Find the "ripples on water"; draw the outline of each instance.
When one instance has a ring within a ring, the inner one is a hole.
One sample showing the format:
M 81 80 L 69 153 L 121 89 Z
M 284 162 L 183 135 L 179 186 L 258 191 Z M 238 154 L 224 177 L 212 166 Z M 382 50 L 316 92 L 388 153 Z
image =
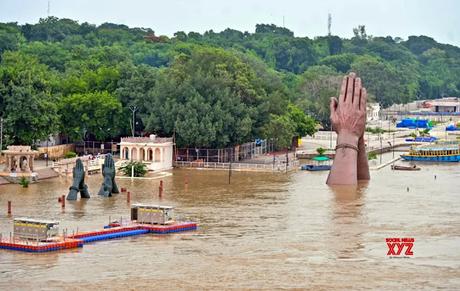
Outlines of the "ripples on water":
M 459 164 L 444 164 L 424 166 L 420 172 L 393 172 L 387 168 L 372 173 L 372 182 L 353 188 L 329 188 L 324 184 L 327 173 L 298 172 L 287 174 L 233 173 L 230 186 L 227 172 L 174 170 L 173 176 L 164 178 L 165 194 L 161 203 L 177 206 L 176 213 L 181 218 L 197 221 L 200 226 L 198 231 L 162 236 L 147 235 L 89 244 L 80 249 L 46 254 L 30 254 L 0 250 L 0 289 L 23 288 L 107 288 L 130 289 L 138 287 L 186 289 L 203 288 L 316 288 L 331 289 L 360 288 L 424 288 L 445 287 L 451 289 L 460 288 L 460 183 Z M 89 201 L 67 202 L 65 212 L 61 211 L 57 197 L 66 193 L 72 179 L 61 178 L 45 181 L 25 189 L 14 186 L 0 186 L 0 230 L 5 237 L 12 230 L 12 220 L 5 216 L 7 200 L 13 200 L 13 215 L 60 219 L 62 228 L 81 231 L 98 229 L 108 222 L 108 218 L 129 217 L 129 207 L 124 193 L 107 200 L 96 195 L 101 180 L 100 176 L 90 176 L 88 183 L 93 195 Z M 132 194 L 132 202 L 157 203 L 158 180 L 119 180 L 120 187 L 127 187 Z M 386 237 L 415 237 L 414 257 L 407 259 L 391 259 L 387 257 Z M 184 180 L 186 172 L 190 179 L 190 185 L 185 189 Z

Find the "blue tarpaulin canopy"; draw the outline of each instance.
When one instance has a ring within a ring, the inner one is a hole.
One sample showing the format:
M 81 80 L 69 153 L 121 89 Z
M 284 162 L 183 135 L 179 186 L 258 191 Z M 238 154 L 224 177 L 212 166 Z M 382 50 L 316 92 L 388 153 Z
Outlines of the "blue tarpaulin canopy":
M 406 118 L 397 123 L 396 127 L 401 128 L 427 128 L 431 129 L 433 127 L 431 121 L 426 119 L 416 119 Z
M 450 125 L 446 127 L 446 131 L 455 131 L 460 130 L 459 128 L 452 124 L 453 125 Z
M 313 157 L 313 160 L 318 161 L 326 161 L 331 160 L 326 156 L 321 156 L 320 155 Z

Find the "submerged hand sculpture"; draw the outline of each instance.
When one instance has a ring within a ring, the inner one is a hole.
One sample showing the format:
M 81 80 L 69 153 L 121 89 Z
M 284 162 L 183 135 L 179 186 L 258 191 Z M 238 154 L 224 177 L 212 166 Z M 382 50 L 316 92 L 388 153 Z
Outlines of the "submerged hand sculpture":
M 69 192 L 66 199 L 69 200 L 76 200 L 78 195 L 79 191 L 81 195 L 81 198 L 90 198 L 90 194 L 89 193 L 88 188 L 84 181 L 85 175 L 84 167 L 82 161 L 79 159 L 76 160 L 76 165 L 73 169 L 73 183 L 71 187 L 69 188 Z
M 331 110 L 331 121 L 333 128 L 337 133 L 337 140 L 336 153 L 333 165 L 326 183 L 331 185 L 338 184 L 352 185 L 357 183 L 357 179 L 369 179 L 367 157 L 363 139 L 366 122 L 367 94 L 366 89 L 362 86 L 361 79 L 356 77 L 355 73 L 351 73 L 343 78 L 339 99 L 331 98 L 330 108 Z
M 102 174 L 104 178 L 104 180 L 100 190 L 98 194 L 107 197 L 112 196 L 112 193 L 119 193 L 119 191 L 114 179 L 115 177 L 115 165 L 111 154 L 107 154 L 105 158 L 104 164 L 102 167 Z

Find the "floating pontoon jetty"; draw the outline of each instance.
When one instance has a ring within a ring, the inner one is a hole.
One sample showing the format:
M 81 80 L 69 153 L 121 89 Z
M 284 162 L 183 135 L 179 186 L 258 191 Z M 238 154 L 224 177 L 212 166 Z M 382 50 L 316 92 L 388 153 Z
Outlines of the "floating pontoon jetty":
M 14 220 L 14 225 L 15 233 L 8 238 L 0 237 L 0 249 L 4 249 L 28 252 L 47 252 L 81 247 L 85 244 L 97 241 L 107 240 L 150 233 L 155 234 L 166 234 L 192 230 L 197 230 L 197 224 L 193 222 L 177 222 L 172 219 L 172 215 L 173 207 L 156 205 L 146 205 L 134 204 L 131 210 L 131 216 L 138 217 L 139 215 L 140 221 L 132 220 L 123 225 L 118 222 L 111 222 L 101 230 L 79 233 L 67 236 L 68 235 L 57 236 L 57 228 L 58 222 L 25 218 L 19 218 Z

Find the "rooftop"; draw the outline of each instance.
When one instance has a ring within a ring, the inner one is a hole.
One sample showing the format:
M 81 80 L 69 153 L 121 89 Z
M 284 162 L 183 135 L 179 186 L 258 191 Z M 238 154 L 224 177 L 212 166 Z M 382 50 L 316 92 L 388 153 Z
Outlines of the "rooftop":
M 154 144 L 163 143 L 168 143 L 173 142 L 173 138 L 158 137 L 155 135 L 151 135 L 148 137 L 125 137 L 121 138 L 121 143 L 156 143 Z

